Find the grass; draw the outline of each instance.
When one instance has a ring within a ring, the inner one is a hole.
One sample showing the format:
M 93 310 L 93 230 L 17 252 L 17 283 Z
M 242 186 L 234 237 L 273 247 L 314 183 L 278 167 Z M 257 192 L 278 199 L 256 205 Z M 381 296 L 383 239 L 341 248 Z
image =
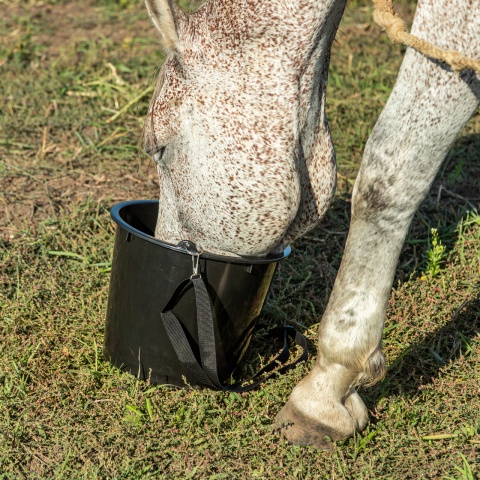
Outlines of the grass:
M 107 210 L 117 200 L 157 197 L 155 172 L 136 147 L 161 54 L 139 0 L 68 3 L 61 1 L 0 1 L 0 89 L 0 238 L 0 479 L 183 478 L 278 478 L 373 479 L 390 478 L 474 479 L 479 476 L 480 421 L 480 302 L 479 298 L 480 216 L 471 208 L 479 205 L 480 116 L 473 117 L 463 132 L 415 218 L 401 256 L 385 324 L 384 349 L 390 369 L 384 382 L 362 391 L 373 420 L 364 433 L 348 441 L 336 443 L 330 452 L 291 446 L 271 434 L 271 422 L 295 384 L 309 368 L 305 365 L 247 395 L 183 390 L 137 382 L 134 377 L 117 372 L 101 355 L 114 231 Z M 399 48 L 390 44 L 370 22 L 371 6 L 366 2 L 352 2 L 347 10 L 333 53 L 329 88 L 328 113 L 338 153 L 339 183 L 336 201 L 319 228 L 297 243 L 291 257 L 281 265 L 261 320 L 265 326 L 291 322 L 306 333 L 313 354 L 316 329 L 331 291 L 348 229 L 351 190 L 366 139 L 392 87 L 401 59 Z M 264 358 L 261 339 L 253 340 L 249 364 Z M 409 19 L 413 4 L 404 0 L 398 5 Z

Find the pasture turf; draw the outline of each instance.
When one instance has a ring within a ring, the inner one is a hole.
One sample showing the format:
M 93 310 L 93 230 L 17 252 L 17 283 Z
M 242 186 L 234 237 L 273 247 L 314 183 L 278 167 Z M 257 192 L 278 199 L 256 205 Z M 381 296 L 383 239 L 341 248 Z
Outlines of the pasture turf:
M 474 479 L 480 475 L 480 217 L 477 212 L 480 201 L 480 114 L 471 120 L 455 145 L 412 225 L 400 261 L 385 324 L 384 347 L 389 367 L 385 381 L 360 391 L 371 413 L 371 425 L 355 438 L 334 444 L 328 453 L 289 445 L 271 433 L 271 422 L 294 386 L 314 361 L 316 329 L 334 282 L 348 228 L 351 191 L 366 139 L 394 83 L 403 50 L 388 42 L 371 20 L 371 6 L 367 1 L 350 2 L 333 50 L 328 96 L 328 114 L 338 154 L 339 184 L 335 202 L 320 226 L 294 245 L 292 256 L 281 264 L 261 320 L 262 325 L 293 324 L 307 335 L 313 360 L 251 393 L 238 394 L 182 390 L 140 382 L 112 367 L 103 357 L 102 346 L 114 228 L 109 218 L 109 206 L 120 200 L 157 197 L 155 170 L 138 148 L 142 125 L 162 55 L 140 0 L 65 1 L 0 0 L 0 479 L 114 479 L 176 478 L 221 479 L 256 478 L 387 479 Z M 253 340 L 244 373 L 268 360 L 259 337 Z M 415 3 L 397 0 L 401 13 L 411 20 Z M 436 228 L 444 251 L 435 248 L 431 228 Z

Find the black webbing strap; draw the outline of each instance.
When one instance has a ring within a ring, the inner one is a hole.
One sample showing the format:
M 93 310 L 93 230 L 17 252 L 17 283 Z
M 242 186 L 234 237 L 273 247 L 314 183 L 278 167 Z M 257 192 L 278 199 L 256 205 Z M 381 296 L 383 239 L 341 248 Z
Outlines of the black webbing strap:
M 202 277 L 192 277 L 192 282 L 194 286 L 197 310 L 197 321 L 199 348 L 202 367 L 206 375 L 213 384 L 218 387 L 221 386 L 217 371 L 217 364 L 213 315 L 213 310 L 210 299 L 204 281 Z
M 248 383 L 242 386 L 244 382 L 240 382 L 233 385 L 225 385 L 219 380 L 217 366 L 213 314 L 213 310 L 210 298 L 203 279 L 200 275 L 192 275 L 192 277 L 181 282 L 161 312 L 161 318 L 168 337 L 180 361 L 188 374 L 189 378 L 197 384 L 218 390 L 237 392 L 245 392 L 253 389 L 266 380 L 291 369 L 299 363 L 308 359 L 307 343 L 305 337 L 298 332 L 294 328 L 289 326 L 276 328 L 268 332 L 268 337 L 279 338 L 283 340 L 283 349 L 276 358 L 264 367 L 247 381 Z M 172 309 L 180 292 L 187 286 L 189 282 L 193 283 L 197 310 L 197 318 L 198 338 L 200 357 L 200 364 L 197 360 L 181 324 L 177 317 L 173 314 Z M 301 355 L 291 363 L 285 364 L 289 357 L 289 338 L 296 345 L 300 346 L 303 350 Z M 261 376 L 270 372 L 268 376 Z

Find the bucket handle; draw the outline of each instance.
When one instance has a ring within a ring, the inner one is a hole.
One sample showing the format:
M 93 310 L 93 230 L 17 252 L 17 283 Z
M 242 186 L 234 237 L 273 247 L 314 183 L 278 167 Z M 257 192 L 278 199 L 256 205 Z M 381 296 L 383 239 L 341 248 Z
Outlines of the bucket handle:
M 299 363 L 308 359 L 308 354 L 306 338 L 290 326 L 278 327 L 268 331 L 268 337 L 283 339 L 283 348 L 276 358 L 261 369 L 249 379 L 247 385 L 241 385 L 246 382 L 239 382 L 233 385 L 224 385 L 218 377 L 213 317 L 213 307 L 203 278 L 200 273 L 190 277 L 181 282 L 161 312 L 161 318 L 166 332 L 179 360 L 190 377 L 196 384 L 218 390 L 234 392 L 244 392 L 252 390 L 265 381 L 277 375 L 282 374 L 293 368 Z M 180 322 L 172 310 L 178 295 L 191 281 L 194 287 L 197 310 L 197 322 L 200 359 L 200 364 L 197 360 Z M 285 363 L 289 357 L 290 341 L 303 349 L 299 357 L 290 363 Z M 264 373 L 270 374 L 262 377 Z

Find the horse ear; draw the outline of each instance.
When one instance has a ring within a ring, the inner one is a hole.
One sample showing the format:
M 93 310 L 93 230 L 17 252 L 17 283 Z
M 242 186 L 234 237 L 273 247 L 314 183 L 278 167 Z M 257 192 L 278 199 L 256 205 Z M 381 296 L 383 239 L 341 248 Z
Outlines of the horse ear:
M 162 39 L 162 45 L 166 52 L 171 53 L 176 53 L 180 52 L 180 44 L 177 33 L 177 12 L 173 4 L 172 0 L 145 0 L 147 9 L 154 25 L 160 32 Z

